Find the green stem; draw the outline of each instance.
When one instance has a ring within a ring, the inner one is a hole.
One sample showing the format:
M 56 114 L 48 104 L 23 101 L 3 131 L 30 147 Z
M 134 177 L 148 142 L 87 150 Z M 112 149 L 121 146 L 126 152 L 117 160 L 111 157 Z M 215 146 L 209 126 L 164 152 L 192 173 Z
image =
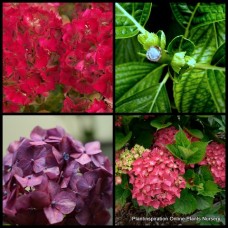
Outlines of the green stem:
M 158 96 L 159 95 L 162 88 L 168 79 L 169 77 L 169 73 L 167 73 L 165 77 L 163 79 L 159 86 L 156 94 L 151 105 L 150 110 L 149 108 L 149 113 L 153 111 L 152 110 L 157 100 Z
M 125 10 L 119 3 L 115 3 L 115 5 L 127 18 L 131 20 L 142 34 L 145 34 L 146 32 L 146 30 L 136 21 L 132 15 L 131 15 L 126 11 Z
M 183 38 L 187 38 L 189 33 L 189 29 L 191 25 L 193 19 L 197 10 L 200 5 L 200 3 L 197 3 L 197 4 L 189 20 L 188 24 L 186 28 L 185 33 L 182 37 L 179 47 L 179 51 L 181 47 L 183 42 Z
M 183 37 L 186 38 L 187 38 L 189 33 L 189 29 L 191 25 L 193 19 L 197 10 L 200 5 L 200 3 L 197 3 L 197 4 L 189 20 L 188 24 L 186 28 L 185 33 Z
M 214 70 L 224 71 L 225 73 L 225 67 L 220 67 L 206 64 L 196 63 L 194 68 L 197 69 L 207 69 L 205 70 L 209 69 Z

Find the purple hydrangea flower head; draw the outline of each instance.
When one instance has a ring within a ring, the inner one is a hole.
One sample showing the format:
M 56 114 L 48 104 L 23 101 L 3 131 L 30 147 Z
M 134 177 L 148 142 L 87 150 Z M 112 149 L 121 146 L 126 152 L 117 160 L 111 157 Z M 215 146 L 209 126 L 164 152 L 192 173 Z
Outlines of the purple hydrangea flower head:
M 98 141 L 90 142 L 84 144 L 65 132 L 64 128 L 58 127 L 46 130 L 38 126 L 31 131 L 30 139 L 22 137 L 17 141 L 12 142 L 7 149 L 7 153 L 3 159 L 3 219 L 5 223 L 16 225 L 43 225 L 56 224 L 67 225 L 71 224 L 80 225 L 104 225 L 108 223 L 110 219 L 110 215 L 107 209 L 112 207 L 113 197 L 113 175 L 111 163 L 107 157 L 103 154 Z

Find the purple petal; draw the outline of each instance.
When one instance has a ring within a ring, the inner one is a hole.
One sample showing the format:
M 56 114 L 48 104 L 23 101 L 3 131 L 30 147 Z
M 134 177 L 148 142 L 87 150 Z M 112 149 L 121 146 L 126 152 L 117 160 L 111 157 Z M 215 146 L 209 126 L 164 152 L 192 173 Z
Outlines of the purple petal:
M 61 163 L 63 160 L 63 154 L 58 151 L 55 147 L 52 147 L 52 152 L 55 158 L 59 165 L 60 163 L 61 165 Z
M 37 176 L 33 175 L 27 176 L 23 178 L 19 176 L 16 173 L 14 176 L 16 179 L 20 184 L 23 188 L 28 187 L 36 186 L 37 185 L 41 184 L 42 180 L 42 176 Z
M 23 196 L 19 196 L 16 201 L 15 206 L 15 207 L 17 211 L 22 210 L 22 209 L 25 210 L 31 207 L 31 204 L 29 195 L 21 195 Z
M 38 173 L 44 170 L 46 162 L 45 161 L 45 157 L 42 157 L 34 161 L 33 167 L 33 171 L 36 173 Z
M 63 178 L 63 179 L 61 183 L 61 188 L 67 188 L 70 181 L 70 178 L 72 177 L 67 177 Z
M 76 172 L 78 171 L 79 167 L 79 163 L 76 161 L 74 160 L 70 162 L 67 166 L 64 172 L 64 176 L 67 177 L 71 176 L 73 171 Z
M 88 208 L 84 208 L 82 211 L 76 214 L 75 218 L 78 222 L 80 225 L 86 225 L 88 223 L 89 219 L 91 216 L 90 212 L 89 212 Z
M 65 130 L 64 129 L 60 127 L 55 127 L 57 128 L 48 129 L 47 131 L 47 135 L 50 136 L 62 137 L 65 136 Z
M 91 160 L 91 159 L 87 154 L 83 154 L 80 156 L 81 157 L 75 160 L 77 161 L 81 164 L 84 165 L 90 162 Z
M 49 206 L 49 207 L 44 208 L 44 212 L 50 224 L 54 224 L 62 221 L 64 217 L 62 213 L 60 211 L 53 207 Z
M 36 141 L 41 141 L 45 138 L 47 131 L 42 128 L 38 126 L 36 126 L 32 131 L 30 135 L 30 138 Z
M 33 151 L 34 153 L 33 148 L 35 148 L 31 145 L 30 144 L 31 141 L 27 139 L 24 139 L 20 145 L 17 150 L 17 159 L 19 160 L 24 159 L 31 160 L 33 157 Z
M 100 142 L 98 141 L 93 141 L 95 142 L 90 142 L 85 144 L 85 147 L 86 153 L 91 155 L 100 153 L 102 152 L 100 148 Z
M 43 171 L 47 174 L 47 175 L 49 178 L 50 179 L 54 179 L 58 177 L 60 173 L 59 169 L 60 168 L 56 166 L 54 167 L 48 168 Z
M 87 192 L 92 188 L 92 185 L 89 185 L 85 178 L 81 176 L 78 176 L 76 184 L 79 194 Z
M 70 154 L 71 152 L 71 143 L 68 137 L 64 136 L 66 137 L 63 137 L 61 143 L 60 141 L 59 149 L 63 154 L 64 152 Z
M 64 214 L 68 214 L 72 212 L 74 209 L 76 205 L 76 198 L 74 193 L 67 192 L 65 191 L 61 191 L 63 192 L 58 193 L 54 199 L 56 202 L 56 203 L 55 207 Z
M 32 168 L 33 168 L 31 160 L 25 160 L 24 159 L 20 160 L 17 164 L 17 166 L 23 170 L 23 174 L 26 176 L 32 174 Z
M 31 145 L 37 146 L 46 144 L 46 142 L 42 141 L 33 141 L 35 142 L 30 142 Z
M 95 181 L 96 183 L 99 176 L 97 172 L 91 171 L 87 171 L 89 172 L 84 173 L 83 177 L 86 179 L 89 185 L 94 185 Z
M 53 181 L 49 181 L 48 184 L 48 191 L 49 193 L 52 197 L 53 198 L 61 191 L 60 187 L 57 183 Z
M 30 197 L 32 206 L 38 209 L 41 209 L 48 206 L 50 204 L 50 200 L 49 195 L 45 192 L 37 191 L 33 191 L 35 192 L 31 192 Z

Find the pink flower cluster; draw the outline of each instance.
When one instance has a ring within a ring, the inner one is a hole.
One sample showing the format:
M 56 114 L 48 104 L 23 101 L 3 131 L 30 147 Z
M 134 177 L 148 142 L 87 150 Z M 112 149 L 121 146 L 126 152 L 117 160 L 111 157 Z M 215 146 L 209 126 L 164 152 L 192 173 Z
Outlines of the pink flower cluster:
M 57 85 L 62 85 L 62 100 L 52 102 L 60 102 L 60 112 L 112 112 L 112 95 L 113 91 L 112 84 L 112 65 L 113 21 L 112 3 L 78 3 L 72 4 L 68 3 L 44 3 L 40 4 L 28 3 L 3 3 L 3 10 L 3 112 L 41 111 L 46 108 L 45 103 L 51 91 L 55 90 Z M 58 12 L 61 7 L 66 7 L 71 6 L 70 10 L 65 10 L 63 19 Z M 37 107 L 32 110 L 31 106 Z M 67 14 L 71 11 L 71 16 Z
M 207 147 L 206 152 L 206 156 L 203 161 L 202 161 L 198 164 L 203 165 L 209 165 L 210 167 L 210 169 L 214 178 L 214 180 L 220 187 L 224 188 L 225 186 L 225 146 L 224 144 L 220 144 L 216 142 L 211 142 Z
M 169 153 L 161 149 L 155 148 L 151 151 L 143 152 L 142 156 L 132 163 L 133 168 L 127 173 L 130 175 L 130 182 L 133 186 L 132 197 L 136 199 L 139 205 L 151 206 L 157 209 L 163 207 L 174 204 L 177 197 L 179 198 L 181 190 L 186 187 L 186 183 L 184 179 L 181 175 L 185 173 L 185 165 L 179 160 L 175 158 Z

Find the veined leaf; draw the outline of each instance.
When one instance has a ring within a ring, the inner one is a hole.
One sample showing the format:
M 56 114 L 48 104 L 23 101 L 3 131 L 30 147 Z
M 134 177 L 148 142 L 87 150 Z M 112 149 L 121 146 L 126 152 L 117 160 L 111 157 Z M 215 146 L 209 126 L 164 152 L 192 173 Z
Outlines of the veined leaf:
M 116 95 L 117 99 L 116 104 L 116 112 L 170 112 L 170 105 L 167 92 L 164 83 L 159 84 L 159 80 L 162 73 L 163 69 L 166 65 L 153 64 L 143 63 L 137 65 L 134 63 L 127 64 L 123 64 L 116 67 Z M 145 74 L 149 66 L 152 67 L 150 72 L 147 74 Z
M 215 105 L 218 112 L 223 113 L 225 113 L 225 95 L 226 97 L 225 90 L 225 73 L 217 70 L 208 70 L 206 71 L 209 90 L 210 92 Z
M 127 16 L 126 12 L 132 16 L 141 26 L 145 25 L 149 17 L 152 5 L 152 3 L 135 2 L 133 3 L 118 3 L 122 8 L 124 10 L 121 10 L 117 7 L 115 7 L 115 39 L 120 39 L 132 37 L 138 34 L 139 31 L 134 22 Z
M 130 63 L 123 64 L 116 66 L 116 77 L 115 98 L 117 102 L 126 92 L 127 92 L 134 88 L 135 86 L 140 87 L 138 90 L 142 90 L 147 88 L 153 85 L 158 83 L 160 78 L 162 69 L 161 69 L 159 64 L 147 63 L 132 62 Z M 130 94 L 130 95 L 134 94 L 134 92 Z
M 219 112 L 224 109 L 225 103 L 221 98 L 222 96 L 217 92 L 219 88 L 225 95 L 225 84 L 223 80 L 220 84 L 216 86 L 217 90 L 213 97 L 211 93 L 211 86 L 216 84 L 213 75 L 210 78 L 210 85 L 209 83 L 207 71 L 207 66 L 203 69 L 194 69 L 188 72 L 184 73 L 178 82 L 174 82 L 174 97 L 175 103 L 179 112 Z M 225 41 L 225 14 L 224 12 L 225 4 L 207 4 L 202 3 L 196 10 L 195 14 L 189 28 L 189 38 L 195 45 L 195 50 L 193 56 L 197 63 L 210 64 L 217 50 Z M 184 3 L 179 6 L 175 3 L 170 7 L 175 10 L 174 14 L 178 21 L 182 23 L 183 26 L 187 20 L 190 20 L 191 14 L 194 10 L 192 6 Z M 223 71 L 219 73 L 220 78 L 224 71 Z M 219 105 L 216 101 L 218 95 Z M 213 70 L 212 66 L 208 67 Z M 219 11 L 221 15 L 217 15 Z M 179 9 L 181 5 L 182 9 Z
M 195 9 L 196 11 L 196 12 L 192 20 L 191 26 L 193 27 L 206 25 L 211 23 L 220 21 L 225 19 L 225 4 L 211 3 L 200 3 L 198 7 L 197 4 L 182 3 L 176 2 L 178 3 L 171 3 L 170 5 L 173 13 L 176 19 L 180 25 L 186 28 L 193 13 Z M 197 10 L 195 8 L 197 6 Z
M 226 53 L 225 46 L 226 43 L 223 43 L 218 49 L 214 55 L 211 62 L 212 65 L 220 66 L 225 67 L 225 57 Z
M 175 212 L 178 213 L 185 214 L 189 214 L 193 212 L 197 209 L 197 202 L 195 198 L 188 189 L 183 189 L 181 193 L 181 197 L 176 199 L 176 201 L 174 205 Z
M 139 92 L 135 92 L 137 93 L 133 95 L 132 96 L 120 101 L 121 102 L 117 103 L 116 112 L 143 112 L 141 113 L 150 112 L 148 113 L 154 112 L 159 113 L 157 112 L 162 112 L 167 113 L 165 112 L 170 112 L 170 105 L 168 95 L 165 86 L 160 84 L 156 85 Z
M 137 61 L 139 62 L 144 58 L 138 55 L 137 53 L 141 51 L 142 47 L 140 43 L 138 41 L 136 36 L 131 38 L 125 39 L 121 39 L 115 40 L 115 64 L 117 65 L 129 62 Z
M 169 53 L 174 54 L 177 52 L 186 52 L 186 55 L 190 56 L 194 51 L 195 47 L 194 43 L 191 41 L 187 39 L 182 36 L 178 36 L 174 38 L 169 44 L 167 49 Z

